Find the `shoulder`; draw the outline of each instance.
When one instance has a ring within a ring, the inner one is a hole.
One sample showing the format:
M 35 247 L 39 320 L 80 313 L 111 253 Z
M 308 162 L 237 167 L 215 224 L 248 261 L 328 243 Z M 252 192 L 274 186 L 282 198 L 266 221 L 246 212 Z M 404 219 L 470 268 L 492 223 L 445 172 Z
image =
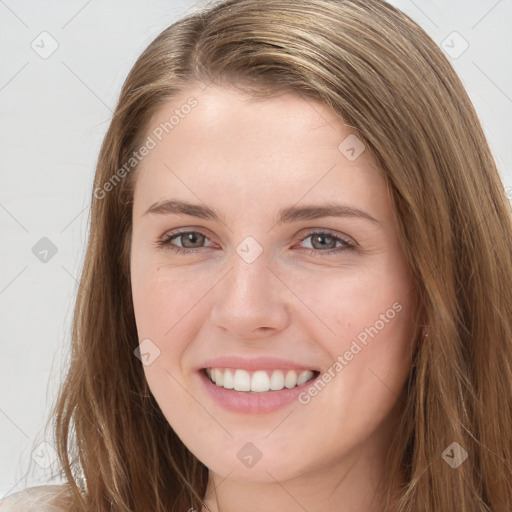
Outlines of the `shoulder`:
M 16 492 L 0 500 L 0 512 L 63 512 L 67 510 L 66 504 L 70 497 L 70 488 L 66 485 L 44 485 L 42 486 L 30 487 L 21 491 Z

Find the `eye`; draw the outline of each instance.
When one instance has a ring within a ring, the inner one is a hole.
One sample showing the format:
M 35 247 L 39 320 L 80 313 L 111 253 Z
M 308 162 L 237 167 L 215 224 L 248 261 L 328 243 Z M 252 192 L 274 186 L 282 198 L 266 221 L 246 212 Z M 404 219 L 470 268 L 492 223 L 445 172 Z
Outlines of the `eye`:
M 356 244 L 349 239 L 338 235 L 335 235 L 327 231 L 312 231 L 299 241 L 303 242 L 309 238 L 311 238 L 311 244 L 314 250 L 308 250 L 308 253 L 312 256 L 326 255 L 343 252 L 348 252 L 356 250 Z M 342 248 L 335 249 L 336 245 L 336 244 L 342 243 Z M 321 250 L 325 248 L 329 250 Z
M 177 232 L 173 232 L 167 233 L 160 239 L 156 241 L 157 246 L 169 248 L 173 252 L 185 254 L 195 252 L 201 248 L 201 244 L 207 239 L 206 235 L 198 231 L 179 231 Z M 181 239 L 181 246 L 177 246 L 172 241 Z
M 343 252 L 348 252 L 356 250 L 356 245 L 351 239 L 336 235 L 328 231 L 313 231 L 298 241 L 303 242 L 311 237 L 311 249 L 306 248 L 308 254 L 313 256 L 326 255 Z M 202 245 L 208 238 L 205 234 L 199 231 L 186 231 L 176 231 L 167 233 L 155 242 L 158 247 L 167 248 L 175 253 L 188 254 L 196 252 L 204 247 Z M 174 240 L 181 240 L 181 245 L 175 245 Z M 341 244 L 341 247 L 336 248 L 336 244 Z

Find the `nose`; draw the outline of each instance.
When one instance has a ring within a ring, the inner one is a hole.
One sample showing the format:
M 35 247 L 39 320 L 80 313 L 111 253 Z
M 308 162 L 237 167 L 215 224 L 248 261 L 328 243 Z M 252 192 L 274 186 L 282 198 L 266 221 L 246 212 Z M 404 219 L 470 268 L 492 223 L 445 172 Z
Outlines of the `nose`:
M 214 326 L 229 332 L 232 337 L 247 340 L 270 336 L 279 331 L 285 329 L 289 322 L 289 314 L 286 301 L 289 297 L 290 291 L 276 275 L 277 271 L 269 267 L 269 260 L 263 252 L 255 261 L 248 263 L 235 254 L 231 268 L 218 285 L 214 303 L 211 313 L 211 320 Z

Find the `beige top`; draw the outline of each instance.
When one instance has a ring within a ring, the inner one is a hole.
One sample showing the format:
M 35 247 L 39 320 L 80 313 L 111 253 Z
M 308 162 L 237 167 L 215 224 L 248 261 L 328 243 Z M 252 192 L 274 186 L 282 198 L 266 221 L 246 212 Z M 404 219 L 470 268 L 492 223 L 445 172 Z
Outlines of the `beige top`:
M 0 512 L 61 512 L 65 511 L 64 504 L 65 500 L 63 500 L 64 496 L 69 490 L 68 486 L 62 485 L 44 485 L 42 486 L 30 487 L 21 491 L 16 492 L 4 498 L 0 502 Z

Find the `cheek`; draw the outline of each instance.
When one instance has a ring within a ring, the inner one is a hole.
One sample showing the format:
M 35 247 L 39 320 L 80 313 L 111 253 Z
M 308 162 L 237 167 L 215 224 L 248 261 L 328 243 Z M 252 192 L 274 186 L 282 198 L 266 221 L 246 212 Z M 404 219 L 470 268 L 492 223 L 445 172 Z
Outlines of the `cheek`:
M 319 409 L 328 408 L 332 411 L 332 425 L 340 424 L 351 425 L 354 435 L 369 435 L 386 416 L 395 404 L 410 372 L 413 329 L 411 319 L 413 312 L 406 296 L 397 289 L 385 289 L 379 294 L 369 295 L 366 300 L 345 302 L 341 314 L 346 313 L 346 320 L 339 320 L 340 332 L 335 342 L 329 344 L 329 351 L 333 363 L 324 370 L 326 389 L 319 394 Z
M 146 343 L 150 352 L 156 354 L 150 365 L 143 365 L 146 377 L 152 391 L 158 401 L 163 403 L 178 401 L 185 407 L 188 398 L 183 392 L 183 359 L 201 327 L 205 313 L 202 299 L 209 287 L 205 288 L 207 281 L 206 276 L 193 278 L 191 269 L 170 267 L 149 259 L 142 264 L 132 266 L 132 291 L 136 324 L 139 343 Z M 186 372 L 191 370 L 187 367 Z
M 200 298 L 200 293 L 189 293 L 196 288 L 190 279 L 179 280 L 179 271 L 160 266 L 155 262 L 146 262 L 148 264 L 132 267 L 132 290 L 136 323 L 139 342 L 151 342 L 147 345 L 153 357 L 150 364 L 144 365 L 143 369 L 150 389 L 168 420 L 172 425 L 183 411 L 193 410 L 196 405 L 187 391 L 182 372 L 181 363 L 190 341 L 196 337 L 197 322 L 193 321 L 199 312 L 199 308 L 193 308 Z
M 296 318 L 302 321 L 308 318 L 311 329 L 310 333 L 319 343 L 326 344 L 338 355 L 348 341 L 347 350 L 351 340 L 359 335 L 360 340 L 364 343 L 365 339 L 371 339 L 371 333 L 375 334 L 375 326 L 378 333 L 390 333 L 405 318 L 410 319 L 411 311 L 409 305 L 411 297 L 411 289 L 403 268 L 398 266 L 393 262 L 385 262 L 377 266 L 367 266 L 359 269 L 345 268 L 322 270 L 314 274 L 291 272 L 283 277 L 303 305 L 294 299 Z
M 311 309 L 315 313 L 307 315 L 308 321 L 302 324 L 330 356 L 330 364 L 323 371 L 325 387 L 319 386 L 319 392 L 313 391 L 310 397 L 304 396 L 304 402 L 315 401 L 319 407 L 331 408 L 338 421 L 347 422 L 346 412 L 350 410 L 354 418 L 364 418 L 373 410 L 373 420 L 381 419 L 398 396 L 410 370 L 413 335 L 413 323 L 414 307 L 410 284 L 404 267 L 398 267 L 395 260 L 390 260 L 389 265 L 355 274 L 323 276 L 317 279 L 296 280 L 294 290 Z
M 132 263 L 131 275 L 132 283 L 132 295 L 138 339 L 143 365 L 143 370 L 152 393 L 160 404 L 163 410 L 173 410 L 171 397 L 181 396 L 178 381 L 180 359 L 185 349 L 186 336 L 177 335 L 181 325 L 177 322 L 186 315 L 187 303 L 182 299 L 185 295 L 179 292 L 179 287 L 169 278 L 163 280 L 163 274 L 153 262 L 149 261 L 143 263 L 134 259 Z M 147 358 L 143 354 L 150 354 Z
M 136 321 L 139 337 L 155 338 L 161 341 L 171 337 L 175 325 L 184 318 L 193 305 L 193 291 L 196 286 L 190 278 L 182 280 L 178 277 L 179 273 L 171 269 L 167 269 L 151 261 L 143 265 L 132 267 L 132 294 Z

